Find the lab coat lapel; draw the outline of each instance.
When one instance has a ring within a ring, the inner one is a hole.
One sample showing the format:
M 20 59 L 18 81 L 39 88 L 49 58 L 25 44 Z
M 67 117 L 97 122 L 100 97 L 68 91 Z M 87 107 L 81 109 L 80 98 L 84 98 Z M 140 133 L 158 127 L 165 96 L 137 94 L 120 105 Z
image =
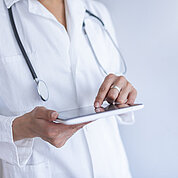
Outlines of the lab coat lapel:
M 70 51 L 70 56 L 72 69 L 74 80 L 76 80 L 76 72 L 78 57 L 79 50 L 82 44 L 81 43 L 81 38 L 83 34 L 82 27 L 85 15 L 85 11 L 86 11 L 84 2 L 83 1 L 83 0 L 67 0 L 65 1 L 66 5 L 66 10 L 67 28 L 70 39 L 71 44 Z
M 19 1 L 21 0 L 4 0 L 6 7 L 9 8 L 14 4 Z
M 86 11 L 84 0 L 65 0 L 66 22 L 67 20 L 67 29 L 70 40 L 70 51 L 69 49 L 71 63 L 71 67 L 74 79 L 75 81 L 76 77 L 76 72 L 78 57 L 79 50 L 81 46 L 81 39 L 80 39 L 83 34 L 82 27 L 85 15 L 85 11 Z M 28 0 L 29 10 L 29 12 L 55 21 L 58 23 L 54 16 L 39 2 L 36 1 L 38 0 Z
M 83 0 L 65 0 L 66 13 L 67 23 L 67 27 L 69 35 L 71 38 L 75 37 L 76 39 L 76 34 L 82 30 L 82 26 L 85 14 L 85 8 Z
M 28 0 L 28 8 L 30 13 L 41 16 L 42 17 L 55 21 L 57 23 L 58 23 L 57 19 L 53 16 L 53 14 L 48 11 L 38 0 Z

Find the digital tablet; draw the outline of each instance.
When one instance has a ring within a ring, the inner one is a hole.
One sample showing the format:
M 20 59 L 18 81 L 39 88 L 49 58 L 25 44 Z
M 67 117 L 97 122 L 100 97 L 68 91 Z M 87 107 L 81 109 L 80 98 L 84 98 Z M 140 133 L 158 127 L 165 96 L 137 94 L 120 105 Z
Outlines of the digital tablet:
M 110 116 L 122 114 L 142 109 L 145 106 L 142 104 L 135 104 L 131 105 L 123 104 L 116 104 L 112 105 L 108 105 L 104 107 L 96 108 L 94 108 L 94 106 L 78 108 L 70 110 L 62 111 L 63 112 L 59 112 L 58 111 L 59 115 L 55 123 L 62 123 L 66 125 L 72 125 L 79 124 L 87 122 L 92 121 L 99 119 L 106 118 Z

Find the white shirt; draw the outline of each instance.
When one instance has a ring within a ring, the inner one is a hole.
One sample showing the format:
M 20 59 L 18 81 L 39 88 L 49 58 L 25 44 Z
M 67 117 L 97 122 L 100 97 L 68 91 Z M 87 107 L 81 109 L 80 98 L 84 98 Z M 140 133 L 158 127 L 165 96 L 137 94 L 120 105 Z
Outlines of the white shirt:
M 91 11 L 102 19 L 110 32 L 114 37 L 114 32 L 109 15 L 105 7 L 97 1 L 84 2 L 83 0 L 66 0 L 66 15 L 68 32 L 45 7 L 36 0 L 0 0 L 0 177 L 3 178 L 74 178 L 130 178 L 130 174 L 127 160 L 119 132 L 118 121 L 128 123 L 133 123 L 132 118 L 114 117 L 98 120 L 86 126 L 69 139 L 67 143 L 61 148 L 56 148 L 40 138 L 24 139 L 13 143 L 12 128 L 12 123 L 15 118 L 22 115 L 27 112 L 31 111 L 34 107 L 43 105 L 45 107 L 59 111 L 82 106 L 93 105 L 94 100 L 100 86 L 104 79 L 104 77 L 101 73 L 82 30 L 82 25 L 83 21 L 86 16 L 85 10 L 87 9 Z M 97 55 L 107 69 L 117 74 L 119 66 L 119 58 L 109 43 L 101 28 L 97 24 L 94 20 L 89 18 L 87 21 L 88 25 L 87 29 Z M 46 82 L 49 89 L 50 98 L 47 102 L 43 102 L 38 96 L 35 83 L 21 53 L 14 36 L 10 23 L 7 8 L 12 6 L 15 22 L 21 39 L 38 77 Z

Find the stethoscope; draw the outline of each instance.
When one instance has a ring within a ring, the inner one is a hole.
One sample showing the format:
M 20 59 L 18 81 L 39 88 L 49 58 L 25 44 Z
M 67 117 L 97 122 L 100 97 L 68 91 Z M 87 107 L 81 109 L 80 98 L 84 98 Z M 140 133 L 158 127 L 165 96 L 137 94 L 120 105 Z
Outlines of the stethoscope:
M 43 101 L 47 101 L 49 98 L 49 91 L 47 86 L 45 82 L 44 81 L 39 79 L 35 71 L 23 45 L 19 36 L 15 23 L 13 15 L 12 8 L 9 8 L 8 11 L 12 28 L 17 42 L 20 49 L 28 67 L 34 80 L 37 85 L 37 90 L 40 97 Z M 125 70 L 121 73 L 124 74 L 127 72 L 127 69 L 125 61 L 119 49 L 108 31 L 105 27 L 105 25 L 101 19 L 92 13 L 90 11 L 86 10 L 86 13 L 90 16 L 96 19 L 100 22 L 101 26 L 111 41 L 113 45 L 118 52 L 120 56 L 123 63 L 124 69 Z M 108 75 L 107 71 L 104 69 L 97 56 L 91 42 L 88 34 L 87 33 L 85 19 L 84 19 L 83 23 L 82 28 L 87 40 L 98 66 L 105 75 Z

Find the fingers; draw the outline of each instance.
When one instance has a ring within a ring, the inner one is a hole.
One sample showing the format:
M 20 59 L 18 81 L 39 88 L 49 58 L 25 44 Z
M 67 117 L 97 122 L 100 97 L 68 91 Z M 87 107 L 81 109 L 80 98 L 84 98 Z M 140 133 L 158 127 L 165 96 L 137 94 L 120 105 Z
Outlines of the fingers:
M 57 118 L 59 114 L 55 111 L 53 110 L 49 110 L 44 107 L 36 107 L 32 112 L 35 117 L 39 119 L 43 119 L 49 121 L 55 121 Z
M 126 83 L 128 84 L 123 88 L 121 90 L 119 94 L 117 100 L 116 98 L 116 102 L 122 104 L 126 103 L 130 92 L 132 92 L 133 87 L 130 83 Z
M 110 88 L 114 82 L 116 78 L 117 77 L 113 74 L 109 74 L 105 79 L 100 88 L 95 100 L 94 105 L 96 107 L 100 107 L 102 104 L 104 100 L 105 99 L 108 92 Z
M 133 90 L 129 93 L 128 98 L 127 104 L 131 104 L 130 105 L 134 104 L 135 100 L 137 96 L 137 92 L 135 88 L 133 88 Z
M 100 88 L 94 103 L 94 105 L 96 108 L 101 107 L 102 104 L 105 99 L 110 103 L 112 103 L 116 102 L 122 104 L 126 103 L 129 104 L 133 104 L 136 98 L 137 94 L 137 92 L 133 86 L 128 82 L 124 76 L 117 76 L 113 74 L 109 74 L 105 79 Z M 116 88 L 112 88 L 112 86 L 117 86 L 120 90 L 120 91 Z
M 68 131 L 71 132 L 75 133 L 77 131 L 82 128 L 86 125 L 92 122 L 87 122 L 85 123 L 77 124 L 73 125 L 69 125 L 54 123 L 50 123 L 50 126 L 48 127 L 52 127 L 51 131 L 53 132 L 53 131 L 57 133 L 55 134 L 58 134 L 63 133 L 67 131 L 68 133 Z
M 60 124 L 50 123 L 49 124 L 47 128 L 46 133 L 42 138 L 44 140 L 48 142 L 54 146 L 58 148 L 62 147 L 67 141 L 70 138 L 80 129 L 87 124 L 91 122 L 86 122 L 88 123 L 84 123 L 75 125 L 71 125 L 67 126 L 69 125 Z M 51 124 L 52 124 L 54 125 L 52 126 Z M 55 128 L 54 126 L 55 124 Z
M 47 141 L 53 145 L 57 147 L 59 147 L 63 146 L 68 139 L 80 129 L 87 124 L 91 122 L 82 123 L 82 124 L 71 125 L 57 124 L 53 122 L 47 122 L 50 121 L 56 120 L 57 116 L 58 118 L 58 113 L 55 111 L 46 109 L 45 107 L 36 107 L 33 111 L 29 113 L 30 122 L 31 124 L 30 129 L 33 134 L 34 132 L 36 137 L 40 137 L 44 140 Z
M 106 111 L 103 109 L 105 108 L 100 107 L 98 108 L 96 108 L 95 111 L 97 113 Z
M 81 128 L 85 125 L 87 125 L 83 123 L 81 124 L 71 125 L 67 126 L 70 128 L 68 129 L 75 129 L 73 130 L 77 129 L 76 130 Z
M 111 103 L 115 102 L 119 95 L 119 93 L 122 93 L 120 92 L 119 91 L 119 90 L 115 88 L 110 88 L 110 89 L 107 95 L 106 100 L 110 103 Z M 120 78 L 119 76 L 115 82 L 114 82 L 113 86 L 117 86 L 121 91 L 127 84 L 127 80 L 122 76 L 120 76 Z

